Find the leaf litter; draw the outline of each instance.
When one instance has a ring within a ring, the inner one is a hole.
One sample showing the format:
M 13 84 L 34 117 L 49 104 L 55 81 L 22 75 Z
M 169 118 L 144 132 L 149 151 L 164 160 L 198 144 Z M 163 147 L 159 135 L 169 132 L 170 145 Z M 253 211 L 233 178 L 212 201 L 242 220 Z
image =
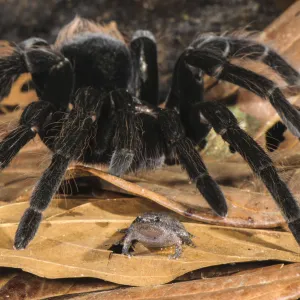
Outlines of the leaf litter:
M 22 289 L 14 294 L 10 294 L 14 285 L 21 287 L 22 280 L 35 286 L 23 299 L 37 299 L 80 292 L 103 291 L 75 297 L 73 299 L 113 299 L 126 297 L 130 299 L 160 299 L 188 297 L 192 299 L 225 299 L 229 297 L 233 299 L 299 299 L 299 248 L 289 232 L 284 232 L 285 224 L 274 202 L 259 181 L 253 175 L 251 171 L 237 155 L 230 155 L 223 161 L 219 161 L 214 157 L 209 157 L 207 153 L 204 158 L 213 177 L 220 183 L 229 204 L 229 216 L 224 220 L 214 215 L 193 184 L 189 183 L 186 174 L 177 167 L 167 167 L 157 171 L 127 176 L 125 180 L 114 177 L 97 169 L 74 165 L 69 171 L 69 183 L 84 178 L 88 181 L 96 178 L 100 188 L 92 191 L 87 195 L 58 195 L 45 212 L 44 219 L 36 237 L 27 249 L 21 252 L 12 250 L 14 234 L 21 215 L 27 206 L 32 187 L 49 161 L 49 152 L 38 142 L 29 144 L 7 170 L 0 175 L 1 196 L 0 201 L 0 264 L 5 267 L 21 268 L 30 273 L 49 278 L 65 278 L 57 280 L 44 279 L 18 270 L 0 268 L 0 295 L 23 296 Z M 118 230 L 128 226 L 137 215 L 149 211 L 172 211 L 196 237 L 194 241 L 197 245 L 196 249 L 185 248 L 182 259 L 174 261 L 166 259 L 172 249 L 148 249 L 137 245 L 135 256 L 130 259 L 108 249 L 122 236 Z M 209 266 L 216 268 L 220 265 L 263 260 L 272 261 L 295 262 L 287 265 L 277 265 L 238 273 L 230 276 L 176 283 L 155 287 L 124 288 L 103 293 L 105 289 L 115 289 L 120 284 L 139 286 L 167 283 L 190 271 Z M 297 141 L 286 133 L 288 137 L 272 157 L 277 164 L 282 175 L 289 183 L 293 191 L 299 199 L 299 190 L 296 183 L 299 175 L 298 150 Z M 271 108 L 266 108 L 264 116 L 260 116 L 261 120 L 268 117 L 268 123 L 257 132 L 256 139 L 264 146 L 264 136 L 267 128 L 279 120 L 275 115 L 270 119 Z M 280 18 L 267 29 L 264 38 L 269 37 L 274 40 L 273 34 L 278 34 L 278 27 L 283 26 L 281 39 L 287 37 L 284 33 L 288 26 L 286 20 Z M 95 286 L 86 283 L 78 289 L 75 277 L 91 277 L 100 278 L 108 281 L 97 280 Z M 297 58 L 295 52 L 298 36 L 295 40 L 280 44 L 290 46 L 289 50 L 283 50 L 293 61 Z M 244 94 L 243 98 L 247 100 L 248 106 L 239 104 L 247 114 L 252 112 L 249 103 L 255 102 Z M 11 119 L 4 114 L 1 118 L 1 131 Z M 293 14 L 289 9 L 286 14 L 294 23 Z M 5 104 L 16 104 L 7 98 Z M 298 96 L 291 101 L 298 104 Z M 294 10 L 300 8 L 299 4 L 295 4 Z M 200 224 L 199 220 L 210 224 Z M 8 275 L 4 270 L 11 270 Z
M 17 201 L 11 201 L 0 206 L 0 214 L 1 218 L 0 265 L 6 267 L 21 268 L 26 271 L 43 277 L 52 278 L 94 277 L 121 284 L 137 286 L 142 285 L 152 285 L 170 282 L 182 274 L 205 267 L 238 262 L 274 260 L 290 262 L 300 262 L 300 258 L 298 246 L 289 232 L 243 228 L 224 227 L 213 225 L 201 224 L 186 217 L 185 210 L 180 211 L 176 209 L 183 207 L 187 207 L 200 199 L 199 195 L 195 193 L 192 202 L 188 201 L 182 204 L 157 193 L 155 184 L 153 184 L 155 192 L 151 191 L 151 181 L 146 187 L 141 185 L 148 180 L 146 173 L 143 182 L 139 183 L 126 181 L 96 169 L 80 166 L 70 168 L 71 177 L 94 176 L 121 189 L 125 192 L 136 196 L 109 197 L 98 195 L 91 197 L 69 196 L 59 197 L 53 200 L 50 206 L 45 212 L 44 219 L 36 236 L 27 249 L 23 251 L 16 251 L 12 249 L 14 234 L 21 215 L 28 205 L 28 197 L 27 193 Z M 170 260 L 166 257 L 173 249 L 156 250 L 141 247 L 136 249 L 136 255 L 131 259 L 108 249 L 122 237 L 119 230 L 128 226 L 136 216 L 148 211 L 165 211 L 169 209 L 182 214 L 181 219 L 189 232 L 196 236 L 194 240 L 196 248 L 185 248 L 182 258 L 178 260 Z M 195 188 L 187 181 L 186 175 L 182 178 L 183 172 L 175 168 L 163 169 L 156 172 L 162 172 L 161 176 L 154 174 L 153 178 L 159 181 L 163 178 L 170 178 L 163 172 L 172 172 L 171 181 L 177 178 L 173 183 L 172 188 L 174 192 L 179 184 L 180 188 L 177 193 L 181 194 L 183 199 L 188 197 L 182 191 Z M 218 224 L 212 212 L 207 208 L 202 214 L 200 201 L 197 206 L 203 216 L 211 216 L 203 220 Z M 248 200 L 239 205 L 246 207 L 246 211 L 252 211 L 247 208 L 256 206 Z M 19 155 L 29 158 L 26 149 Z M 261 220 L 263 227 L 273 227 L 274 223 L 266 225 Z M 251 222 L 249 227 L 259 227 L 259 222 L 254 226 Z M 144 198 L 150 198 L 154 203 Z M 276 210 L 275 205 L 273 215 Z
M 153 287 L 144 287 L 121 289 L 108 292 L 97 292 L 73 297 L 74 300 L 99 300 L 103 299 L 108 300 L 120 299 L 141 300 L 159 299 L 163 300 L 172 299 L 192 299 L 211 300 L 228 299 L 237 300 L 241 299 L 245 300 L 262 299 L 266 300 L 275 299 L 299 299 L 300 293 L 300 264 L 285 265 L 281 264 L 238 273 L 230 276 L 197 280 L 175 283 Z

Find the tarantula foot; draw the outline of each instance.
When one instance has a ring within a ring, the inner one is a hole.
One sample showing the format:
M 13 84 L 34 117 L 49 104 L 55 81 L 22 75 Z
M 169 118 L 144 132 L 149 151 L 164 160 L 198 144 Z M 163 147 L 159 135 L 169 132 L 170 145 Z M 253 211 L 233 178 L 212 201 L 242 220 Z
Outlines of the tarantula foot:
M 298 219 L 297 219 L 289 223 L 288 226 L 294 237 L 300 246 L 300 218 Z
M 225 197 L 217 184 L 210 176 L 202 176 L 204 177 L 199 177 L 199 178 L 196 184 L 198 189 L 205 198 L 215 213 L 221 217 L 226 217 L 228 212 L 228 208 Z
M 17 250 L 25 249 L 29 243 L 33 238 L 35 235 L 40 223 L 42 218 L 42 214 L 40 212 L 36 211 L 31 208 L 28 208 L 25 212 L 22 218 L 16 233 L 15 237 L 14 248 Z

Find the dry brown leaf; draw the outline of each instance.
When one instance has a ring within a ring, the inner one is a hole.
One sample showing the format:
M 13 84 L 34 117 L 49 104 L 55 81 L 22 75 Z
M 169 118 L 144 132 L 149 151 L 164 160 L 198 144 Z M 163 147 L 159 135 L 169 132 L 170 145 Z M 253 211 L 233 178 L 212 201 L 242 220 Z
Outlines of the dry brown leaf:
M 81 166 L 77 166 L 69 170 L 74 170 L 73 177 L 94 175 L 99 177 L 103 180 L 131 194 L 147 198 L 177 213 L 195 220 L 207 223 L 229 226 L 234 226 L 252 228 L 268 228 L 277 227 L 286 224 L 274 201 L 270 195 L 263 193 L 257 193 L 230 187 L 221 187 L 224 193 L 228 203 L 229 211 L 226 218 L 219 217 L 213 213 L 204 199 L 194 185 L 188 183 L 187 175 L 178 167 L 163 168 L 158 170 L 140 174 L 136 177 L 130 176 L 125 177 L 128 181 L 111 175 L 96 169 Z M 247 168 L 244 164 L 244 169 L 241 168 L 239 173 L 233 169 L 237 167 L 237 164 L 233 164 L 232 169 L 234 176 L 240 179 L 240 173 L 248 174 Z M 215 168 L 216 172 L 221 169 L 225 169 L 221 162 Z M 221 170 L 218 175 L 221 175 Z
M 73 297 L 74 300 L 102 300 L 100 299 L 111 300 L 125 299 L 132 300 L 150 300 L 158 299 L 162 300 L 173 299 L 190 299 L 213 300 L 217 299 L 246 300 L 260 299 L 267 300 L 300 299 L 300 264 L 292 264 L 290 265 L 277 265 L 239 273 L 231 276 L 225 277 L 197 280 L 186 282 L 175 283 L 162 286 L 150 287 L 142 287 L 117 290 L 107 292 L 93 293 Z
M 0 188 L 1 190 L 0 205 L 2 205 L 12 201 L 18 201 L 18 198 L 23 196 L 24 194 L 28 195 L 30 194 L 35 183 L 42 174 L 43 170 L 47 168 L 51 160 L 50 152 L 42 142 L 37 138 L 26 145 L 21 151 L 13 160 L 9 167 L 0 173 Z M 8 117 L 10 115 L 1 116 L 1 120 Z
M 0 265 L 7 267 L 17 267 L 31 273 L 49 278 L 88 277 L 94 277 L 121 284 L 134 285 L 150 285 L 166 283 L 190 271 L 209 266 L 236 262 L 274 260 L 294 262 L 300 262 L 299 248 L 291 234 L 285 232 L 230 228 L 192 223 L 187 223 L 188 219 L 182 219 L 188 231 L 195 235 L 194 241 L 197 247 L 193 248 L 187 247 L 179 260 L 169 260 L 165 250 L 161 253 L 158 249 L 153 253 L 143 248 L 137 252 L 137 256 L 130 258 L 119 254 L 115 254 L 107 250 L 122 237 L 118 230 L 127 227 L 136 216 L 147 211 L 163 211 L 161 207 L 143 199 L 135 198 L 111 199 L 88 202 L 65 210 L 53 203 L 35 238 L 26 250 L 18 251 L 12 249 L 13 241 L 17 225 L 16 221 L 23 212 L 13 204 L 0 207 L 3 215 L 8 218 L 0 226 Z M 27 202 L 18 204 L 25 207 Z M 74 199 L 65 199 L 67 203 Z
M 66 279 L 54 280 L 43 278 L 21 271 L 9 271 L 9 269 L 0 268 L 0 299 L 19 300 L 35 300 L 64 295 L 95 291 L 111 290 L 117 288 L 118 285 L 97 279 L 88 278 L 82 279 Z
M 0 290 L 1 292 L 1 288 L 9 281 L 17 275 L 19 274 L 19 271 L 14 269 L 4 268 L 0 268 Z
M 243 271 L 250 271 L 259 268 L 261 268 L 278 264 L 278 261 L 258 261 L 254 262 L 246 262 L 242 263 L 221 265 L 213 266 L 196 270 L 185 274 L 177 278 L 174 282 L 179 282 L 192 280 L 212 278 L 219 277 L 229 276 Z
M 31 80 L 31 75 L 27 73 L 19 76 L 19 78 L 14 83 L 8 96 L 1 100 L 1 106 L 7 106 L 5 105 L 13 106 L 17 105 L 23 108 L 27 106 L 30 102 L 37 101 L 37 96 L 35 90 L 31 90 L 24 92 L 22 92 L 22 86 L 24 85 Z

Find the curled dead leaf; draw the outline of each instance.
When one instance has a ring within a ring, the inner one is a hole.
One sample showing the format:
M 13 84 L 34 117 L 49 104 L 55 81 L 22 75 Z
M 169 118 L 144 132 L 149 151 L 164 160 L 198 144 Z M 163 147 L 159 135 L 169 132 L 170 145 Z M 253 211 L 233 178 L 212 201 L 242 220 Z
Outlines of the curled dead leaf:
M 9 269 L 0 268 L 0 299 L 21 300 L 37 300 L 64 295 L 95 291 L 111 290 L 118 287 L 118 285 L 100 280 L 91 278 L 79 279 L 73 279 L 51 280 L 43 278 L 18 270 L 12 271 Z
M 229 211 L 226 218 L 222 218 L 214 214 L 204 199 L 194 185 L 189 183 L 187 176 L 179 167 L 168 167 L 155 171 L 138 175 L 137 177 L 131 176 L 126 176 L 126 180 L 118 178 L 97 169 L 80 166 L 76 166 L 70 169 L 73 177 L 80 176 L 89 176 L 94 175 L 111 184 L 119 188 L 121 192 L 126 192 L 131 194 L 149 199 L 183 216 L 189 217 L 194 220 L 212 224 L 252 228 L 271 228 L 283 225 L 284 221 L 272 197 L 264 193 L 256 193 L 229 187 L 221 187 L 224 193 L 228 203 Z
M 173 299 L 194 299 L 209 300 L 230 299 L 235 300 L 272 299 L 276 300 L 291 299 L 299 299 L 300 295 L 300 264 L 292 264 L 290 265 L 277 265 L 269 267 L 261 268 L 252 271 L 242 272 L 231 276 L 184 282 L 170 284 L 162 286 L 158 286 L 153 288 L 149 287 L 130 288 L 126 289 L 99 293 L 90 293 L 86 295 L 77 296 L 72 299 L 77 300 L 103 300 L 128 299 L 132 300 Z

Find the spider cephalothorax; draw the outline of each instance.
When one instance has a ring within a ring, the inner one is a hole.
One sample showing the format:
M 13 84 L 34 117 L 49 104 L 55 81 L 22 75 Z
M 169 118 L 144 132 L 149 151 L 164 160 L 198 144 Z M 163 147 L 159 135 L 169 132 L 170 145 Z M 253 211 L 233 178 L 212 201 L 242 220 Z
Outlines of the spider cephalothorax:
M 158 75 L 156 45 L 153 35 L 147 31 L 137 31 L 128 46 L 113 27 L 108 30 L 92 22 L 77 17 L 63 29 L 53 47 L 42 39 L 32 38 L 10 48 L 8 53 L 0 58 L 0 95 L 7 93 L 11 84 L 21 73 L 30 72 L 39 100 L 27 106 L 22 114 L 19 126 L 0 143 L 0 155 L 1 169 L 5 168 L 22 147 L 38 134 L 42 140 L 53 153 L 52 161 L 34 188 L 30 201 L 30 206 L 25 212 L 18 227 L 14 245 L 16 249 L 25 248 L 36 233 L 42 218 L 42 212 L 46 209 L 57 190 L 71 161 L 98 164 L 108 164 L 110 173 L 120 176 L 131 171 L 156 168 L 166 161 L 179 161 L 204 197 L 217 214 L 224 217 L 227 213 L 226 201 L 220 188 L 209 174 L 195 146 L 202 142 L 212 127 L 236 151 L 240 153 L 264 183 L 280 208 L 296 240 L 300 243 L 300 208 L 287 186 L 280 178 L 270 158 L 256 142 L 240 128 L 234 115 L 223 105 L 203 99 L 203 75 L 207 74 L 218 79 L 231 82 L 269 99 L 289 130 L 300 138 L 300 114 L 286 99 L 276 84 L 263 76 L 231 63 L 229 59 L 241 57 L 260 61 L 272 68 L 290 85 L 299 84 L 300 75 L 289 64 L 270 48 L 247 39 L 212 36 L 202 36 L 194 40 L 178 59 L 174 69 L 172 84 L 164 109 L 158 108 Z

